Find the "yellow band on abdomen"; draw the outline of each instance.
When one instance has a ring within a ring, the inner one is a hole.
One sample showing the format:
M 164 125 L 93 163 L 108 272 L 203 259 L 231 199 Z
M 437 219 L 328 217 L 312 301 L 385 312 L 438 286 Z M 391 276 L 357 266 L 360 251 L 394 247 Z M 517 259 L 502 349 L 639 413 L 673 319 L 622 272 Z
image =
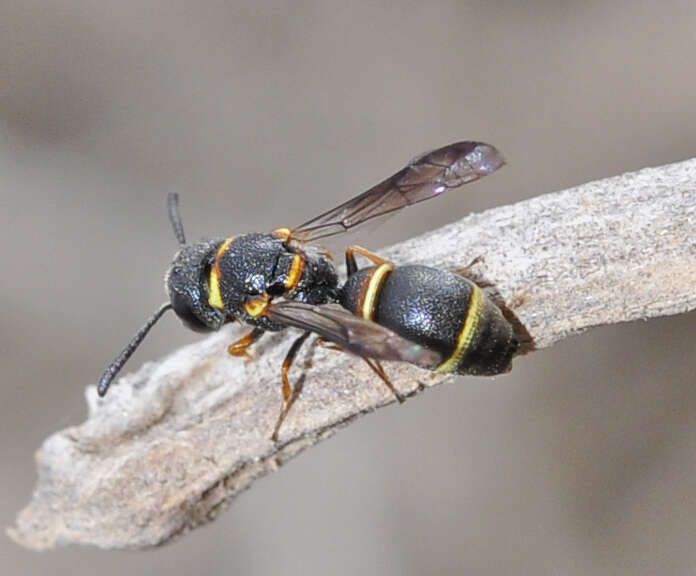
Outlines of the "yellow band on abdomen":
M 458 335 L 456 346 L 451 355 L 434 370 L 439 373 L 447 373 L 455 371 L 470 346 L 484 308 L 484 296 L 481 290 L 477 285 L 473 284 L 464 324 Z
M 395 266 L 391 263 L 383 263 L 375 268 L 369 278 L 367 287 L 366 287 L 360 308 L 361 316 L 367 320 L 373 320 L 374 310 L 378 295 L 384 280 L 388 274 Z

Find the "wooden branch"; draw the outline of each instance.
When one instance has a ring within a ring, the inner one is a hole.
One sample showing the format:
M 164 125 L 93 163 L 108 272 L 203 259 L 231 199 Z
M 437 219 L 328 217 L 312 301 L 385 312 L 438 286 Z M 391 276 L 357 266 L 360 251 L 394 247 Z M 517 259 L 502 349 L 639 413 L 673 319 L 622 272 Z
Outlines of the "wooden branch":
M 337 352 L 311 347 L 305 357 L 306 378 L 304 391 L 281 431 L 280 445 L 274 445 L 269 439 L 280 405 L 279 367 L 293 334 L 268 336 L 260 343 L 254 363 L 227 356 L 226 347 L 240 332 L 231 327 L 121 379 L 105 400 L 98 400 L 93 386 L 86 390 L 90 416 L 84 424 L 58 432 L 46 440 L 37 455 L 39 479 L 31 502 L 20 514 L 9 534 L 18 542 L 31 548 L 46 548 L 65 543 L 85 543 L 107 548 L 140 548 L 160 544 L 189 529 L 212 519 L 224 504 L 258 478 L 362 414 L 392 402 L 392 398 L 364 364 Z M 421 261 L 440 266 L 463 266 L 479 255 L 485 258 L 472 271 L 492 283 L 539 348 L 593 326 L 685 312 L 696 308 L 696 159 L 610 178 L 478 214 L 385 251 L 397 263 Z M 398 388 L 409 394 L 447 379 L 407 365 L 390 364 L 387 369 Z M 294 374 L 301 373 L 302 357 Z

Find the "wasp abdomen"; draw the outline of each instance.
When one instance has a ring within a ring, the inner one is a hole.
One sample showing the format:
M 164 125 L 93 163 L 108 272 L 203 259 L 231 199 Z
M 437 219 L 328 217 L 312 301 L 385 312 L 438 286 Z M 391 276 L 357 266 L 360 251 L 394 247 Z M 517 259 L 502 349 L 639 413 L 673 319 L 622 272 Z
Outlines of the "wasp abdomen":
M 420 265 L 394 266 L 389 263 L 378 266 L 360 269 L 349 277 L 341 291 L 340 300 L 343 306 L 357 315 L 374 321 L 392 330 L 401 336 L 440 353 L 444 361 L 430 369 L 442 372 L 489 375 L 507 371 L 518 344 L 511 325 L 503 316 L 502 312 L 478 286 L 464 277 L 445 270 Z

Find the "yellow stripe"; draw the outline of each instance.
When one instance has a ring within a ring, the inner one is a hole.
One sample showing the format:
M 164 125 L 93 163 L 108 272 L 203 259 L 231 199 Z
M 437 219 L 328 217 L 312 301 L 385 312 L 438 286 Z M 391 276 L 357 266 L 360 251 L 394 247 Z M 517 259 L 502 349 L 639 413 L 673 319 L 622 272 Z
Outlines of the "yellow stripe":
M 273 234 L 280 238 L 285 242 L 287 242 L 290 238 L 291 234 L 291 230 L 289 228 L 285 227 L 281 227 L 273 230 L 272 233 Z
M 221 244 L 217 251 L 215 259 L 215 265 L 217 265 L 217 260 L 221 257 L 231 244 L 234 241 L 235 237 L 229 237 Z
M 484 308 L 484 297 L 480 288 L 476 285 L 472 285 L 472 290 L 466 315 L 464 324 L 457 338 L 457 344 L 452 354 L 442 363 L 434 370 L 439 373 L 447 373 L 455 371 L 471 343 Z
M 219 284 L 219 271 L 214 266 L 211 270 L 209 282 L 209 296 L 208 303 L 212 308 L 224 309 L 224 303 L 221 294 Z
M 209 281 L 209 296 L 208 303 L 212 308 L 224 309 L 224 303 L 220 289 L 220 272 L 218 264 L 218 259 L 222 256 L 234 239 L 234 237 L 226 239 L 220 246 L 217 251 L 213 264 L 211 267 Z
M 382 284 L 387 275 L 395 266 L 391 263 L 385 263 L 376 267 L 369 278 L 368 285 L 364 295 L 361 307 L 361 313 L 363 318 L 367 320 L 372 320 L 376 301 L 378 295 Z
M 270 301 L 270 296 L 265 293 L 257 297 L 249 300 L 244 304 L 245 310 L 249 316 L 255 318 L 265 313 L 266 310 Z
M 301 254 L 296 254 L 293 258 L 292 264 L 286 280 L 284 284 L 286 289 L 290 290 L 295 288 L 301 277 L 304 267 L 304 259 Z

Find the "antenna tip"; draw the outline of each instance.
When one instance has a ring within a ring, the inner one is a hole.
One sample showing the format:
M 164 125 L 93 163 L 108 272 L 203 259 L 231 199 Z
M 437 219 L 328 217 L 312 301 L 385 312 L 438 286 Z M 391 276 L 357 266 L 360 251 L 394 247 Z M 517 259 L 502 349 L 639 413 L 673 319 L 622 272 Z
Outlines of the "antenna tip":
M 178 193 L 174 192 L 169 192 L 167 195 L 167 204 L 169 219 L 173 229 L 176 238 L 180 245 L 184 245 L 186 243 L 184 231 L 179 212 L 178 203 Z
M 110 379 L 108 379 L 104 377 L 102 377 L 98 383 L 97 386 L 97 392 L 99 397 L 104 397 L 106 394 L 109 388 L 110 384 Z

